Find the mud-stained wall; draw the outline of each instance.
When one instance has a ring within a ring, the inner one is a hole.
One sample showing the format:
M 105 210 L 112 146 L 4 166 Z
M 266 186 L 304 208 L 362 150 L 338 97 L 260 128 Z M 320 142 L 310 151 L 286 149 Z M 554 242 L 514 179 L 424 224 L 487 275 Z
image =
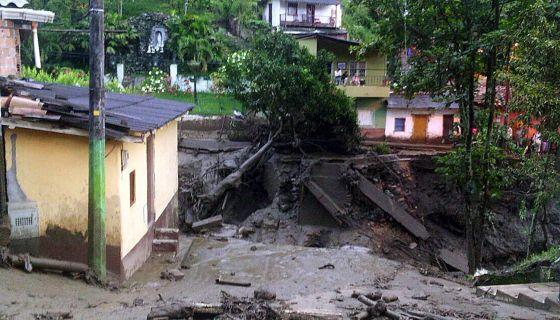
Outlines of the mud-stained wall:
M 55 257 L 61 259 L 74 254 L 77 261 L 83 261 L 87 254 L 65 252 L 64 245 L 73 242 L 82 246 L 86 244 L 87 234 L 88 204 L 88 138 L 17 128 L 7 130 L 5 135 L 7 168 L 8 174 L 13 173 L 8 186 L 10 198 L 9 203 L 25 202 L 35 202 L 39 218 L 39 245 L 41 254 Z M 118 180 L 120 168 L 120 143 L 108 141 L 106 147 L 106 159 L 107 229 L 108 263 L 118 270 L 118 254 L 121 243 L 120 201 Z
M 155 181 L 155 204 L 156 220 L 160 217 L 170 202 L 176 194 L 178 189 L 178 141 L 177 122 L 173 121 L 156 132 L 154 141 L 155 157 L 154 161 Z
M 121 250 L 121 258 L 131 251 L 138 242 L 145 236 L 148 231 L 147 200 L 147 154 L 146 143 L 123 143 L 123 149 L 127 151 L 129 156 L 128 162 L 120 174 L 119 188 L 121 196 L 120 200 L 121 213 L 121 223 L 123 227 Z M 135 171 L 135 202 L 131 205 L 130 198 L 130 172 Z

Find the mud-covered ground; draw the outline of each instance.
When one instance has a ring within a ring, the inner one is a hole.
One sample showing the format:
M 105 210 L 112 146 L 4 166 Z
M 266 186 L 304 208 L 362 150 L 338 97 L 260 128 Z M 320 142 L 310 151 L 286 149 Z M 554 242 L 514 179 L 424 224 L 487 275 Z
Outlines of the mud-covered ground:
M 54 274 L 36 273 L 28 274 L 18 270 L 0 269 L 0 282 L 2 286 L 0 297 L 0 319 L 33 319 L 35 314 L 50 312 L 70 312 L 75 319 L 145 319 L 152 307 L 175 301 L 215 303 L 220 302 L 221 290 L 239 297 L 252 296 L 255 289 L 264 288 L 277 294 L 277 300 L 272 303 L 275 308 L 297 311 L 316 312 L 333 315 L 340 319 L 348 318 L 357 311 L 365 309 L 363 305 L 351 296 L 354 291 L 380 291 L 398 296 L 399 300 L 388 305 L 390 309 L 422 310 L 459 319 L 559 319 L 553 315 L 535 310 L 513 306 L 492 300 L 475 296 L 472 289 L 451 278 L 447 280 L 427 275 L 429 271 L 418 269 L 407 264 L 389 260 L 359 248 L 326 249 L 284 245 L 257 244 L 232 237 L 236 228 L 226 227 L 221 232 L 197 237 L 194 242 L 189 259 L 191 268 L 184 270 L 185 278 L 176 282 L 159 279 L 159 274 L 164 269 L 177 266 L 178 262 L 168 263 L 169 257 L 156 255 L 118 291 L 111 291 L 88 285 L 83 282 Z M 217 285 L 214 280 L 223 273 L 252 283 L 248 288 Z M 182 237 L 181 246 L 183 252 L 187 243 L 194 240 Z M 318 269 L 328 264 L 334 265 L 333 269 Z

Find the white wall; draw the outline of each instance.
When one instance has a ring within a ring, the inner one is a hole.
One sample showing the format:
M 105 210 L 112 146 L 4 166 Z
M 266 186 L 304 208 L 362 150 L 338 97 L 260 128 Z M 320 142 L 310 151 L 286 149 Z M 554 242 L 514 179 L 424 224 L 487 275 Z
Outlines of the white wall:
M 340 5 L 316 5 L 315 12 L 315 16 L 320 19 L 324 23 L 328 23 L 330 15 L 336 14 L 336 27 L 340 29 L 342 20 L 341 18 L 342 12 Z M 280 16 L 287 13 L 288 6 L 288 2 L 296 2 L 298 1 L 273 0 L 268 3 L 272 3 L 272 26 L 276 27 L 280 25 Z M 307 10 L 307 4 L 304 2 L 298 2 L 298 10 L 297 14 L 299 15 L 306 14 Z M 269 21 L 268 17 L 269 13 L 268 4 L 264 8 L 263 16 L 263 20 L 268 22 Z
M 413 116 L 410 110 L 388 109 L 387 112 L 385 134 L 388 137 L 399 139 L 409 139 L 412 137 L 413 129 Z M 438 138 L 443 137 L 443 119 L 445 114 L 456 114 L 455 110 L 440 110 L 432 112 L 429 116 L 427 126 L 427 139 Z M 405 118 L 405 128 L 404 132 L 395 132 L 395 118 Z
M 406 110 L 402 110 L 388 109 L 386 117 L 385 136 L 394 138 L 399 139 L 410 139 L 412 135 L 413 129 L 413 120 L 410 111 Z M 405 118 L 405 130 L 402 132 L 395 132 L 395 118 Z

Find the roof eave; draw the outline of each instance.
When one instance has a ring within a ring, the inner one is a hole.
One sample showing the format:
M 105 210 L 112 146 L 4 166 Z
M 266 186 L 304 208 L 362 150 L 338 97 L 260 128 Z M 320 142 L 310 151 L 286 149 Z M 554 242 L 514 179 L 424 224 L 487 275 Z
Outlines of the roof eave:
M 27 9 L 9 8 L 0 8 L 0 20 L 15 20 L 35 22 L 42 23 L 51 23 L 54 21 L 55 13 L 48 11 Z

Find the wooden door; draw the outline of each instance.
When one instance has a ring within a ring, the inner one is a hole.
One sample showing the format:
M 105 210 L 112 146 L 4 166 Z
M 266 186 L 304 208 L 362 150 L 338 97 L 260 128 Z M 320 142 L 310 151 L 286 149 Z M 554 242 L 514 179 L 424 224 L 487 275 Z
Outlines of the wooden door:
M 452 135 L 453 129 L 454 116 L 452 115 L 444 115 L 443 118 L 443 131 L 442 133 L 444 142 L 446 143 L 450 143 L 451 141 L 450 136 Z
M 413 128 L 412 141 L 416 142 L 425 143 L 426 141 L 427 129 L 428 119 L 428 115 L 413 115 Z
M 314 25 L 315 19 L 315 5 L 311 4 L 307 4 L 307 21 L 312 24 Z

